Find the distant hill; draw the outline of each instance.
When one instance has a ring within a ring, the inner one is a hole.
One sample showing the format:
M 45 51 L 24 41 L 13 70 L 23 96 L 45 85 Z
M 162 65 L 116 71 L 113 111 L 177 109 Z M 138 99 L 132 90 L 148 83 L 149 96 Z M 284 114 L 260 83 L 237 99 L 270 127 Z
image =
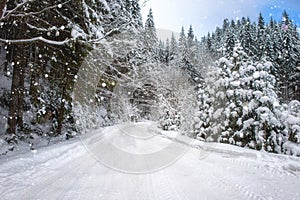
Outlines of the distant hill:
M 169 30 L 165 29 L 159 29 L 158 27 L 157 31 L 157 35 L 159 40 L 166 41 L 167 39 L 171 39 L 172 34 L 173 32 L 175 37 L 178 41 L 180 34 L 174 31 Z

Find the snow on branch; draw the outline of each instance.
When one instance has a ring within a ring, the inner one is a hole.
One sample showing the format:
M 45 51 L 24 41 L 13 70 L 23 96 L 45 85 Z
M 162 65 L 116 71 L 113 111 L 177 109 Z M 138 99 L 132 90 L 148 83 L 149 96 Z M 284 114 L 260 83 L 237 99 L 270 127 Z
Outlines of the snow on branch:
M 119 27 L 115 28 L 114 28 L 109 31 L 102 37 L 91 40 L 89 42 L 94 44 L 98 44 L 102 42 L 102 40 L 107 38 L 108 37 L 114 36 L 115 34 L 120 32 L 122 29 L 123 28 L 128 26 L 129 24 L 130 26 L 130 22 L 125 24 L 124 24 Z
M 30 42 L 41 41 L 49 44 L 56 45 L 62 45 L 66 44 L 72 40 L 73 39 L 66 39 L 63 41 L 55 41 L 51 40 L 41 37 L 33 37 L 35 38 L 25 39 L 9 40 L 4 39 L 0 38 L 0 42 L 9 43 L 17 44 L 18 43 L 25 43 Z
M 34 29 L 40 31 L 46 32 L 56 30 L 57 31 L 62 29 L 55 26 L 53 26 L 49 28 L 40 28 L 35 26 L 28 23 L 26 23 L 29 28 Z
M 19 4 L 14 8 L 11 10 L 7 10 L 4 12 L 3 13 L 1 17 L 0 16 L 0 20 L 2 20 L 6 18 L 16 11 L 24 5 L 30 1 L 31 0 L 24 0 L 23 2 Z
M 88 41 L 95 44 L 102 42 L 100 41 L 102 40 L 112 35 L 113 35 L 114 32 L 118 32 L 119 30 L 119 28 L 115 28 L 106 33 L 103 37 Z

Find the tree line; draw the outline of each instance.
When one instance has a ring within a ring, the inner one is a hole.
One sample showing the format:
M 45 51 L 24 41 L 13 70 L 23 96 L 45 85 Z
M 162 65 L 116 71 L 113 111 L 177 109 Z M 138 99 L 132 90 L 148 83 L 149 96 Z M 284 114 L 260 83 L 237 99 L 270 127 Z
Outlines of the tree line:
M 165 42 L 160 42 L 158 46 L 158 57 L 160 61 L 172 65 L 180 65 L 181 69 L 187 71 L 195 84 L 195 92 L 198 96 L 197 108 L 194 117 L 194 125 L 190 135 L 201 140 L 232 144 L 244 147 L 271 152 L 299 155 L 300 131 L 299 104 L 300 94 L 300 68 L 300 42 L 298 29 L 285 10 L 280 21 L 276 22 L 272 17 L 267 24 L 260 12 L 257 22 L 253 22 L 248 18 L 244 17 L 237 21 L 225 19 L 221 28 L 217 27 L 215 31 L 203 37 L 199 41 L 194 37 L 192 26 L 190 26 L 186 35 L 182 27 L 178 44 L 173 37 Z M 170 123 L 170 117 L 164 124 Z
M 299 84 L 300 42 L 297 27 L 284 11 L 282 21 L 276 22 L 273 18 L 266 24 L 261 13 L 256 23 L 244 17 L 237 21 L 225 19 L 222 26 L 198 40 L 191 25 L 186 32 L 183 26 L 178 41 L 173 34 L 167 41 L 160 41 L 157 36 L 153 13 L 151 9 L 143 25 L 138 0 L 122 0 L 102 1 L 82 0 L 66 1 L 60 0 L 44 2 L 8 0 L 0 6 L 2 13 L 0 20 L 0 41 L 1 45 L 0 68 L 1 79 L 4 84 L 0 88 L 1 96 L 0 101 L 1 113 L 6 125 L 2 134 L 8 142 L 14 143 L 23 138 L 30 138 L 32 133 L 51 138 L 62 135 L 67 138 L 89 129 L 130 119 L 129 115 L 138 115 L 140 107 L 127 101 L 129 88 L 138 91 L 148 92 L 155 96 L 156 108 L 146 112 L 153 114 L 151 120 L 160 120 L 163 129 L 181 129 L 190 136 L 201 140 L 227 143 L 260 150 L 280 153 L 297 154 L 295 150 L 300 142 L 299 115 Z M 83 105 L 78 106 L 74 100 L 77 86 L 82 86 L 80 98 L 97 105 L 96 108 Z M 87 94 L 90 88 L 95 88 L 96 95 Z M 151 92 L 146 88 L 155 88 Z M 95 73 L 97 81 L 93 82 Z

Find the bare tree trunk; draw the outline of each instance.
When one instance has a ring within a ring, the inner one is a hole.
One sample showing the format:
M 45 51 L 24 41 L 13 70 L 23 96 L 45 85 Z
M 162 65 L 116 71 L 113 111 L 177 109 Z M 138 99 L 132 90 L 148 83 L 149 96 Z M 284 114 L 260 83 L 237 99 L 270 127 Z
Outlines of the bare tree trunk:
M 25 90 L 24 86 L 25 76 L 25 70 L 27 63 L 28 62 L 22 62 L 20 73 L 19 83 L 18 87 L 18 104 L 17 121 L 17 125 L 22 128 L 23 128 L 23 122 L 24 104 L 24 100 Z M 25 59 L 27 58 L 22 58 Z
M 26 59 L 27 59 L 25 54 L 24 51 L 25 46 L 17 46 L 13 49 L 16 53 L 13 55 L 15 56 L 13 68 L 13 73 L 11 89 L 11 94 L 9 110 L 7 124 L 8 122 L 8 127 L 7 132 L 10 134 L 15 134 L 17 126 L 21 127 L 22 129 L 23 123 L 24 101 L 24 94 L 25 88 L 24 90 L 25 71 L 27 63 L 26 64 Z
M 58 124 L 56 134 L 59 135 L 62 133 L 63 124 L 65 112 L 65 103 L 64 99 L 65 93 L 64 95 L 65 91 L 65 88 L 63 88 L 62 95 L 62 99 L 60 107 L 58 113 L 57 122 Z M 63 87 L 65 87 L 64 85 Z
M 30 56 L 30 60 L 33 61 L 33 65 L 28 69 L 30 74 L 28 75 L 31 77 L 30 80 L 29 95 L 31 99 L 31 102 L 35 107 L 38 103 L 38 90 L 36 84 L 37 80 L 38 82 L 38 77 L 41 72 L 40 73 L 39 67 L 40 69 L 39 63 L 37 63 L 37 59 L 38 55 L 37 56 L 38 51 L 37 48 L 39 47 L 35 44 L 31 46 L 30 50 L 31 54 Z
M 10 134 L 14 134 L 16 133 L 17 121 L 18 103 L 19 103 L 18 92 L 18 88 L 20 80 L 20 76 L 21 66 L 19 65 L 15 65 L 14 67 L 13 74 L 11 90 L 11 94 L 9 110 L 8 119 L 7 124 L 8 122 L 8 127 L 7 132 Z
M 5 7 L 6 3 L 6 0 L 0 0 L 0 19 L 3 14 L 3 11 Z
M 61 91 L 61 100 L 59 109 L 57 113 L 57 127 L 56 134 L 59 135 L 62 133 L 63 124 L 65 112 L 65 102 L 67 82 L 67 70 L 64 66 L 63 73 L 63 75 L 61 84 L 60 86 L 62 90 Z

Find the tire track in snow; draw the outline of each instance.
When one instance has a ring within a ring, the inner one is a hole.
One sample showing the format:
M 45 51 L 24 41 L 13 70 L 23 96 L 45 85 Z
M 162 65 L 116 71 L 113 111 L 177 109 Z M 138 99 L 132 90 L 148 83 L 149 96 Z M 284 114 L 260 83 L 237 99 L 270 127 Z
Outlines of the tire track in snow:
M 176 188 L 175 183 L 174 185 L 174 180 L 169 176 L 167 176 L 164 172 L 164 177 L 167 181 L 172 191 L 174 191 L 175 194 L 177 199 L 184 200 L 189 200 L 186 195 L 182 192 L 180 188 Z
M 102 199 L 103 195 L 103 190 L 105 182 L 106 184 L 106 179 L 102 178 L 103 174 L 108 174 L 108 169 L 102 166 L 97 162 L 96 162 L 90 167 L 88 167 L 88 169 L 81 172 L 80 177 L 76 180 L 73 185 L 67 189 L 58 199 L 71 200 L 76 200 L 86 199 L 87 195 L 89 195 L 90 191 L 94 192 L 93 193 L 93 198 L 89 197 L 89 200 L 95 199 L 96 200 Z
M 84 168 L 80 167 L 79 170 L 76 171 L 76 176 L 72 177 L 70 181 L 68 183 L 60 193 L 58 197 L 55 199 L 70 199 L 72 198 L 67 198 L 70 191 L 73 191 L 74 186 L 79 183 L 82 182 L 84 172 L 89 168 L 94 165 L 95 165 L 96 161 L 90 165 L 85 166 Z M 71 172 L 69 175 L 70 176 L 72 176 Z M 60 182 L 63 184 L 64 182 L 65 181 Z M 71 178 L 69 177 L 67 176 L 67 178 Z
M 276 164 L 274 167 L 267 163 L 262 160 L 262 164 L 257 164 L 257 161 L 254 161 L 249 159 L 245 160 L 242 156 L 239 156 L 234 158 L 230 157 L 218 156 L 218 158 L 220 158 L 224 161 L 239 165 L 245 167 L 261 171 L 265 173 L 272 174 L 274 175 L 275 174 L 281 177 L 288 176 L 298 177 L 297 175 L 288 171 L 284 170 L 283 169 L 283 168 L 276 167 Z M 218 155 L 213 155 L 216 156 Z
M 276 178 L 276 176 L 281 179 L 285 177 L 292 177 L 298 179 L 298 176 L 283 170 L 281 167 L 278 167 L 278 163 L 274 160 L 267 162 L 265 160 L 261 160 L 262 164 L 257 164 L 257 162 L 250 159 L 246 159 L 243 155 L 229 155 L 225 156 L 221 154 L 210 154 L 210 156 L 216 159 L 221 159 L 221 166 L 227 166 L 231 166 L 231 170 L 236 170 L 235 167 L 237 166 L 241 166 L 241 172 L 245 172 L 245 169 L 249 169 L 249 171 L 256 174 L 261 178 L 255 181 L 266 181 L 265 174 L 268 174 Z M 245 199 L 255 199 L 259 200 L 264 199 L 278 199 L 278 195 L 274 194 L 262 194 L 265 190 L 260 190 L 259 186 L 256 190 L 259 190 L 261 194 L 253 191 L 250 186 L 241 185 L 236 179 L 234 182 L 233 178 L 236 173 L 231 177 L 229 177 L 230 171 L 224 173 L 228 176 L 213 176 L 221 182 L 229 186 L 230 187 L 235 188 L 235 191 L 239 191 Z M 274 167 L 269 165 L 273 163 L 275 165 Z M 269 184 L 270 188 L 274 186 Z M 231 164 L 227 165 L 226 162 Z M 251 178 L 251 174 L 250 176 L 247 178 Z M 263 187 L 267 187 L 264 184 Z M 275 190 L 274 193 L 278 193 Z M 262 182 L 257 182 L 260 183 Z
M 30 157 L 24 158 L 16 158 L 15 160 L 11 160 L 4 164 L 1 168 L 2 170 L 7 171 L 5 178 L 1 176 L 0 183 L 3 188 L 0 189 L 2 192 L 0 195 L 0 199 L 8 199 L 13 198 L 17 195 L 24 191 L 37 185 L 36 181 L 41 179 L 41 177 L 45 176 L 45 171 L 48 175 L 56 172 L 54 171 L 73 159 L 68 157 L 71 154 L 80 155 L 84 153 L 85 151 L 83 147 L 78 145 L 78 141 L 75 140 L 66 146 L 62 146 L 59 151 L 55 151 L 47 147 L 43 149 L 40 153 L 34 154 L 30 152 L 22 154 Z M 16 170 L 11 171 L 12 164 Z M 30 159 L 34 159 L 34 162 L 28 162 L 32 160 Z M 1 180 L 5 180 L 5 182 L 1 182 Z M 15 173 L 17 171 L 20 173 Z M 49 153 L 47 150 L 49 149 Z M 14 185 L 14 187 L 10 186 Z M 53 152 L 53 154 L 50 153 Z
M 134 188 L 133 191 L 134 194 L 130 195 L 136 197 L 131 199 L 146 200 L 150 200 L 154 199 L 154 195 L 155 196 L 153 192 L 154 190 L 152 186 L 152 180 L 149 174 L 145 174 L 141 175 L 135 175 L 130 178 L 131 186 Z
M 207 159 L 199 158 L 198 163 L 195 163 L 195 160 L 190 157 L 189 158 L 188 162 L 192 164 L 190 170 L 199 168 L 200 165 L 201 167 L 202 168 L 198 170 L 200 171 L 204 171 L 205 173 L 198 174 L 197 179 L 209 185 L 209 187 L 207 188 L 203 191 L 214 194 L 216 190 L 218 193 L 226 195 L 228 198 L 228 195 L 232 195 L 230 199 L 245 199 L 245 197 L 248 199 L 263 199 L 261 196 L 257 195 L 248 188 L 245 186 L 233 184 L 231 180 L 229 179 L 225 179 L 215 173 L 216 172 L 221 172 L 222 176 L 226 170 L 225 166 L 221 164 L 218 156 L 209 154 L 211 155 L 205 158 Z M 211 170 L 207 170 L 205 169 L 210 169 L 211 167 Z M 248 196 L 246 195 L 244 194 L 248 194 Z M 213 197 L 208 197 L 211 198 Z
M 161 181 L 155 183 L 156 187 L 157 185 L 155 196 L 156 198 L 154 199 L 165 200 L 172 200 L 172 193 L 171 193 L 169 188 L 168 185 L 165 184 L 163 180 L 159 180 Z
M 163 171 L 160 171 L 154 174 L 151 174 L 151 179 L 153 180 L 152 184 L 153 184 L 155 199 L 160 200 L 181 200 L 178 196 L 177 191 L 173 188 L 170 187 L 170 183 L 166 177 L 166 176 Z M 173 195 L 176 194 L 176 196 Z
M 245 186 L 242 185 L 237 183 L 233 183 L 233 182 L 229 177 L 225 176 L 221 177 L 219 176 L 215 176 L 215 178 L 219 180 L 221 182 L 225 184 L 229 187 L 234 188 L 234 191 L 239 191 L 245 198 L 242 199 L 260 200 L 265 200 L 266 198 L 261 195 L 257 194 L 250 189 L 249 187 Z M 270 199 L 274 199 L 276 198 L 272 198 Z
M 218 158 L 228 160 L 232 163 L 247 167 L 252 167 L 258 170 L 264 170 L 264 172 L 269 173 L 274 173 L 281 176 L 281 177 L 285 176 L 289 176 L 300 177 L 300 166 L 298 166 L 299 170 L 295 171 L 296 170 L 291 170 L 289 166 L 283 165 L 279 167 L 278 168 L 278 163 L 282 164 L 287 162 L 287 160 L 293 161 L 298 164 L 299 160 L 300 159 L 289 156 L 278 154 L 274 154 L 268 153 L 265 155 L 261 152 L 257 152 L 253 150 L 254 152 L 247 153 L 230 150 L 219 149 L 218 147 L 208 147 L 206 148 L 196 144 L 197 145 L 191 145 L 190 144 L 191 148 L 197 149 L 200 151 L 206 151 L 208 155 L 213 154 L 211 155 L 215 156 L 219 155 Z M 264 164 L 263 166 L 260 164 L 256 164 L 259 157 Z M 245 158 L 250 158 L 246 161 Z M 260 154 L 259 156 L 257 155 Z M 268 162 L 265 161 L 267 160 Z
M 259 157 L 258 157 L 256 153 L 260 153 L 262 152 L 244 153 L 236 152 L 229 150 L 225 150 L 214 148 L 203 149 L 198 147 L 199 148 L 195 147 L 193 148 L 210 152 L 208 156 L 213 156 L 217 158 L 219 158 L 225 161 L 245 167 L 247 167 L 265 172 L 266 173 L 274 174 L 278 175 L 282 177 L 287 176 L 300 177 L 295 173 L 293 173 L 287 170 L 286 171 L 284 166 L 279 167 L 277 163 L 285 163 L 286 159 L 285 159 L 281 157 L 275 157 L 277 155 L 268 155 L 267 159 L 271 157 L 268 156 L 273 156 L 275 160 L 271 162 L 266 162 L 264 158 L 264 154 L 261 158 Z M 257 159 L 260 159 L 262 164 L 257 164 Z M 282 155 L 285 156 L 287 155 Z
M 45 199 L 45 197 L 51 199 L 57 199 L 69 189 L 75 182 L 80 176 L 80 172 L 84 171 L 89 167 L 93 165 L 96 161 L 86 154 L 73 160 L 67 163 L 63 166 L 59 168 L 55 174 L 49 176 L 49 174 L 43 174 L 47 177 L 40 181 L 36 184 L 24 192 L 21 196 L 27 199 Z

